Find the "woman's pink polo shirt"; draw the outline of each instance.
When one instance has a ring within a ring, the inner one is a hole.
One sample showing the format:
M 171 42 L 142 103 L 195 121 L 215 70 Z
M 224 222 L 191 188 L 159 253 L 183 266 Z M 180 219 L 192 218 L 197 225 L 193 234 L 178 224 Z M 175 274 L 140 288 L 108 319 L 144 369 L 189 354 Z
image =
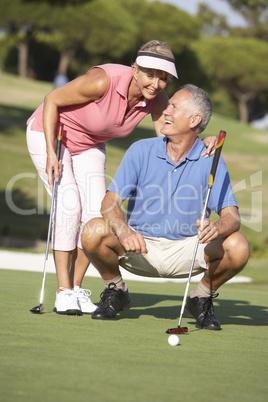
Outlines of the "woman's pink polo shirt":
M 131 67 L 115 64 L 104 64 L 96 67 L 103 69 L 107 73 L 109 80 L 109 85 L 107 90 L 100 101 L 86 104 L 80 106 L 64 107 L 59 109 L 59 117 L 58 121 L 64 124 L 63 143 L 67 148 L 71 154 L 76 154 L 93 147 L 99 147 L 104 148 L 107 140 L 118 137 L 124 137 L 129 135 L 143 118 L 148 114 L 152 112 L 155 102 L 155 98 L 151 100 L 143 99 L 133 108 L 126 114 L 127 104 L 127 93 L 132 77 L 132 71 Z M 43 104 L 41 104 L 27 121 L 27 125 L 34 117 L 34 120 L 31 128 L 35 131 L 43 132 Z

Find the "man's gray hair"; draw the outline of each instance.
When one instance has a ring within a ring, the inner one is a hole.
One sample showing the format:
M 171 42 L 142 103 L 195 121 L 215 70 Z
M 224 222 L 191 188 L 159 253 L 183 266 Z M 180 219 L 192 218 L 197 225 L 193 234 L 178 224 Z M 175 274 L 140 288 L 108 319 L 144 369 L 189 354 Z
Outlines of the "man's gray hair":
M 191 84 L 187 84 L 180 88 L 186 90 L 191 93 L 192 97 L 189 101 L 189 106 L 188 110 L 187 117 L 189 117 L 195 114 L 201 114 L 202 118 L 201 122 L 195 127 L 195 131 L 197 135 L 204 131 L 206 127 L 209 122 L 212 115 L 212 104 L 210 99 L 207 93 L 203 89 Z

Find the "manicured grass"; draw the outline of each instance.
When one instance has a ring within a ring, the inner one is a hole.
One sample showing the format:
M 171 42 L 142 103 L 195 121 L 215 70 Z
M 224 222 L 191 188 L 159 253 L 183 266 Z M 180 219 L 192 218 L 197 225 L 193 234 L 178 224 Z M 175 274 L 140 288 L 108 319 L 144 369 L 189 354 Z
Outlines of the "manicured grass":
M 14 106 L 15 105 L 19 105 L 25 108 L 35 109 L 43 100 L 44 96 L 53 89 L 53 84 L 45 82 L 38 81 L 31 79 L 19 77 L 18 76 L 2 72 L 1 71 L 0 76 L 1 103 L 1 104 Z
M 268 388 L 267 383 L 267 294 L 268 282 L 244 284 L 230 284 L 222 287 L 219 298 L 214 302 L 217 317 L 222 323 L 222 332 L 196 330 L 193 320 L 184 318 L 182 324 L 188 326 L 189 333 L 180 336 L 180 344 L 176 347 L 168 346 L 166 329 L 177 326 L 179 312 L 186 284 L 164 283 L 148 283 L 129 281 L 128 285 L 134 306 L 131 310 L 121 313 L 117 321 L 109 322 L 92 320 L 90 316 L 74 317 L 59 316 L 52 312 L 54 303 L 56 279 L 54 274 L 47 274 L 45 298 L 45 314 L 32 315 L 28 310 L 38 304 L 42 274 L 16 271 L 0 270 L 2 287 L 1 294 L 2 306 L 0 311 L 1 321 L 1 362 L 0 397 L 2 402 L 31 401 L 67 402 L 76 400 L 105 401 L 146 401 L 163 402 L 169 400 L 207 402 L 213 401 L 226 402 L 266 401 Z M 103 287 L 101 279 L 85 277 L 83 286 L 92 290 L 92 300 L 97 303 Z M 248 269 L 254 274 L 254 266 Z

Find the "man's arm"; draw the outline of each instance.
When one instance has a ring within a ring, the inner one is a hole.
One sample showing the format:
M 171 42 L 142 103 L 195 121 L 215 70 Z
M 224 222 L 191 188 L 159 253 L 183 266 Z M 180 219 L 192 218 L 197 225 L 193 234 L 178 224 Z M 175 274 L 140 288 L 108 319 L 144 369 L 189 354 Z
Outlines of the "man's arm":
M 199 232 L 200 229 L 199 239 L 200 243 L 208 243 L 212 241 L 212 240 L 224 238 L 233 233 L 239 230 L 241 221 L 237 206 L 232 206 L 230 207 L 226 207 L 219 211 L 220 218 L 217 222 L 213 222 L 209 219 L 205 219 L 202 227 L 200 227 L 200 220 L 196 220 L 196 227 Z
M 121 197 L 117 194 L 111 191 L 108 191 L 105 196 L 102 202 L 101 209 L 101 213 L 104 219 L 117 237 L 121 244 L 127 252 L 131 251 L 137 254 L 146 254 L 147 252 L 145 241 L 141 233 L 136 232 L 126 223 L 123 212 L 121 206 L 123 201 Z

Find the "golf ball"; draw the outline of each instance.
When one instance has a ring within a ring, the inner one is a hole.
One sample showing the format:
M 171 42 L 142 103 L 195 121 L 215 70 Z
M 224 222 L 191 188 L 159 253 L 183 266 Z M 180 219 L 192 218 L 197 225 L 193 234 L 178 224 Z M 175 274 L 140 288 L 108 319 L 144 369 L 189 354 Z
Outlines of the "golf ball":
M 179 343 L 179 337 L 177 335 L 173 334 L 171 335 L 170 335 L 168 339 L 168 343 L 172 346 L 177 346 Z

